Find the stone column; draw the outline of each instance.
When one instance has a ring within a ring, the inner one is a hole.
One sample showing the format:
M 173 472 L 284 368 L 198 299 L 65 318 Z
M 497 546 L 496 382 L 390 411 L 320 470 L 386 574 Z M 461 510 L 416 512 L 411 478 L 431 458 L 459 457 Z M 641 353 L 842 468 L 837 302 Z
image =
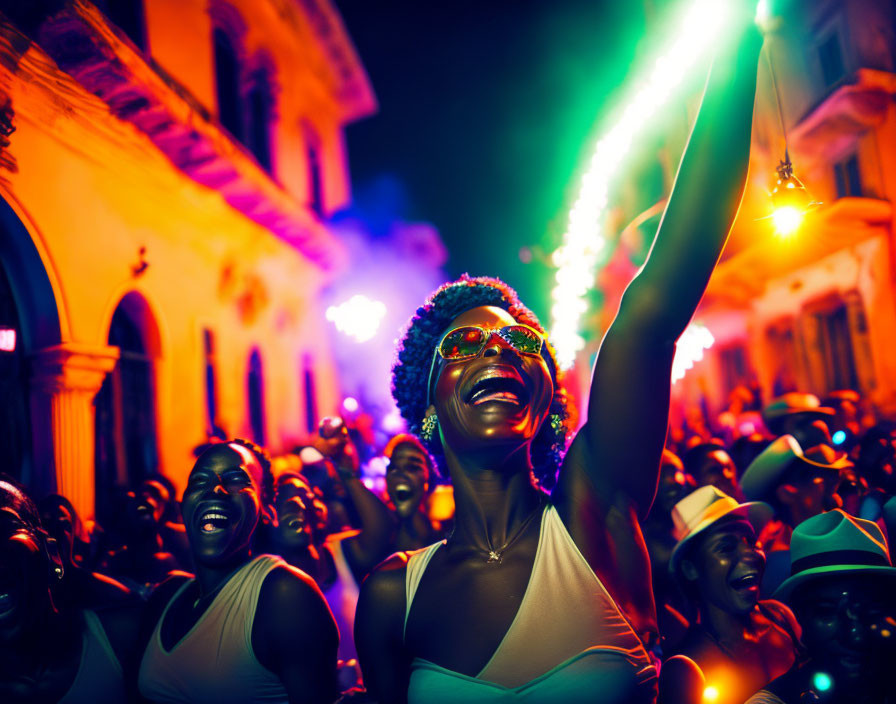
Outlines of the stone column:
M 114 367 L 119 357 L 118 347 L 92 345 L 68 342 L 41 350 L 32 355 L 31 399 L 32 403 L 32 432 L 35 437 L 35 469 L 48 491 L 54 490 L 68 497 L 81 517 L 87 519 L 94 517 L 94 466 L 95 410 L 93 401 L 106 376 Z

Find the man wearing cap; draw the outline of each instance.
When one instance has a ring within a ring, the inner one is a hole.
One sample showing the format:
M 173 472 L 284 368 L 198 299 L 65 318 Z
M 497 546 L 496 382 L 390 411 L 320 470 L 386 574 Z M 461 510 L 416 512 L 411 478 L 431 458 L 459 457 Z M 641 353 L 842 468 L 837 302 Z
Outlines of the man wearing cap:
M 799 629 L 790 610 L 778 601 L 759 601 L 759 587 L 766 559 L 757 543 L 757 533 L 772 517 L 771 507 L 761 502 L 739 503 L 713 486 L 703 486 L 677 503 L 672 514 L 678 540 L 670 561 L 670 569 L 696 609 L 697 617 L 678 647 L 678 653 L 692 658 L 704 672 L 707 688 L 713 688 L 716 702 L 739 704 L 765 684 L 786 672 L 797 661 Z
M 761 589 L 762 595 L 770 595 L 786 577 L 789 566 L 788 552 L 792 528 L 810 517 L 840 505 L 835 490 L 839 483 L 841 471 L 851 468 L 853 464 L 845 454 L 837 452 L 828 444 L 820 444 L 805 451 L 793 435 L 784 435 L 773 442 L 751 463 L 741 478 L 741 488 L 746 499 L 753 501 L 762 501 L 772 506 L 776 515 L 760 536 L 767 558 L 766 570 Z
M 762 418 L 767 428 L 774 436 L 793 435 L 803 447 L 812 447 L 821 443 L 832 444 L 829 425 L 835 415 L 834 408 L 822 406 L 818 397 L 810 393 L 790 392 L 773 399 L 762 411 Z
M 875 523 L 851 516 L 839 509 L 807 519 L 794 530 L 791 546 L 792 565 L 789 577 L 774 595 L 792 606 L 802 627 L 803 639 L 809 657 L 750 698 L 747 704 L 802 704 L 806 702 L 864 704 L 894 704 L 896 700 L 896 680 L 893 669 L 896 664 L 896 571 L 890 561 L 884 536 Z

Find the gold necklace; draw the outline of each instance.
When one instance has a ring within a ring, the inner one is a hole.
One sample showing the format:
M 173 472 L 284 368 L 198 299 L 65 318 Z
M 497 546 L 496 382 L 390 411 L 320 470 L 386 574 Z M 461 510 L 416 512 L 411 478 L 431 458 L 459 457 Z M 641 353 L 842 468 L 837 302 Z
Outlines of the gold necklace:
M 490 564 L 500 564 L 503 560 L 503 554 L 525 531 L 528 526 L 543 507 L 543 503 L 540 498 L 538 504 L 511 537 L 499 548 L 495 549 L 492 545 L 486 529 L 485 535 L 488 548 L 486 562 Z

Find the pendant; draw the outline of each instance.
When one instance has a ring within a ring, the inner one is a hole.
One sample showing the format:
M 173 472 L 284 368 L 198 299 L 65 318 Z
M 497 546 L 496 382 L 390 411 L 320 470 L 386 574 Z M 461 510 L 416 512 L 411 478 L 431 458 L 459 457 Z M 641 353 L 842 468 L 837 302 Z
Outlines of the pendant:
M 502 558 L 501 553 L 494 550 L 490 550 L 488 556 L 487 563 L 502 563 Z

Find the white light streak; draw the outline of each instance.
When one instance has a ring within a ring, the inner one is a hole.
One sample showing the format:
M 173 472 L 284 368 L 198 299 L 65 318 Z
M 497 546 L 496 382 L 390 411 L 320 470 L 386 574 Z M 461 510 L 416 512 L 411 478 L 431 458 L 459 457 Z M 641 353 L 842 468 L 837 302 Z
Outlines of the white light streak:
M 601 230 L 611 184 L 617 178 L 632 144 L 642 133 L 648 124 L 669 101 L 684 78 L 720 37 L 729 18 L 724 0 L 695 0 L 689 8 L 674 39 L 639 82 L 638 87 L 621 113 L 621 118 L 597 142 L 588 170 L 582 178 L 578 196 L 568 215 L 568 225 L 561 245 L 552 253 L 552 262 L 557 268 L 552 298 L 550 333 L 561 369 L 569 369 L 575 361 L 576 354 L 586 343 L 580 334 L 580 320 L 587 311 L 586 293 L 593 287 L 599 255 L 606 242 Z

